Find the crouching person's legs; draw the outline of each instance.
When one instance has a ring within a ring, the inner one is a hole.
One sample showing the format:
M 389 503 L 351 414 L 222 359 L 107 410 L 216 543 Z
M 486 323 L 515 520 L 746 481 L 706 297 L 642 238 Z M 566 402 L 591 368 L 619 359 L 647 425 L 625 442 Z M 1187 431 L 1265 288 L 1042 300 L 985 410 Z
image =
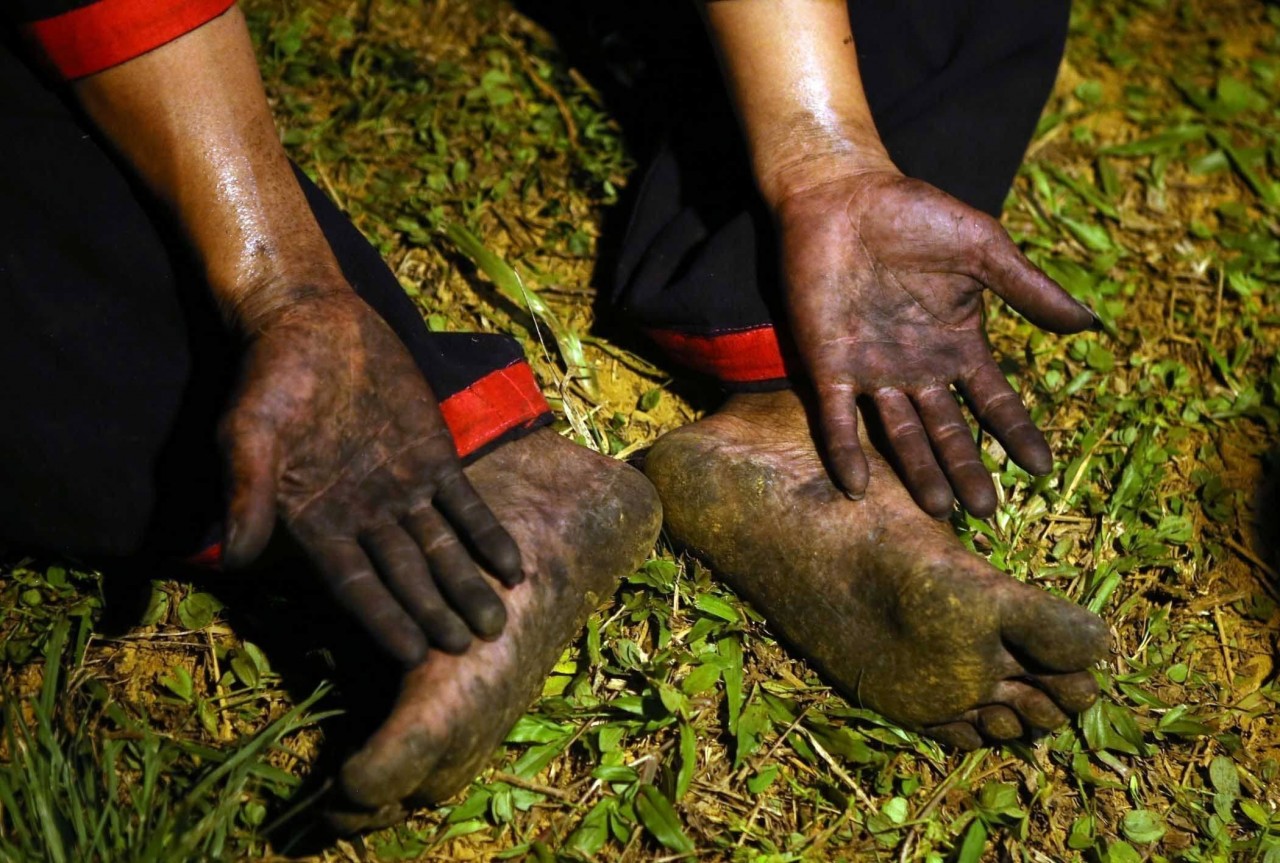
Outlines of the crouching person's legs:
M 16 55 L 0 47 L 0 89 L 13 96 L 0 117 L 0 201 L 0 361 L 9 372 L 0 378 L 0 487 L 0 542 L 93 559 L 198 557 L 201 563 L 218 564 L 224 493 L 216 434 L 239 363 L 239 348 L 223 331 L 200 280 L 163 216 L 53 90 L 42 84 Z M 475 639 L 459 654 L 430 651 L 425 662 L 404 674 L 399 702 L 374 735 L 348 762 L 331 802 L 334 824 L 349 830 L 395 819 L 407 798 L 438 801 L 466 783 L 504 737 L 590 610 L 613 593 L 615 580 L 640 562 L 654 542 L 660 518 L 655 492 L 637 471 L 571 444 L 547 429 L 549 409 L 515 342 L 499 335 L 432 334 L 376 253 L 313 186 L 299 179 L 346 279 L 396 332 L 434 393 L 472 485 L 520 547 L 525 578 L 510 590 L 488 579 L 505 606 L 506 627 L 491 641 Z M 393 659 L 380 657 L 380 676 L 397 676 Z

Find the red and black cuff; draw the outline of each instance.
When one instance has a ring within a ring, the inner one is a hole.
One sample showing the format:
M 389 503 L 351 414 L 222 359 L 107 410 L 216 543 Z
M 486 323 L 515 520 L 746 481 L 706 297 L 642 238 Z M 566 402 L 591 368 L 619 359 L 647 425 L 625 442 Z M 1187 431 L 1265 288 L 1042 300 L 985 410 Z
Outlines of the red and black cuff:
M 61 78 L 73 80 L 97 73 L 151 51 L 193 30 L 225 13 L 233 4 L 233 0 L 97 0 L 93 2 L 67 2 L 63 0 L 27 0 L 19 3 L 20 29 L 36 51 Z
M 554 418 L 528 363 L 519 358 L 506 366 L 486 374 L 467 386 L 441 399 L 440 410 L 449 428 L 459 455 L 466 462 L 472 461 L 502 444 L 550 423 Z
M 703 333 L 681 331 L 662 328 L 648 328 L 645 333 L 671 358 L 690 370 L 713 377 L 725 388 L 732 391 L 753 391 L 782 389 L 789 386 L 788 373 L 790 349 L 782 344 L 774 325 L 764 324 L 732 329 L 718 329 Z

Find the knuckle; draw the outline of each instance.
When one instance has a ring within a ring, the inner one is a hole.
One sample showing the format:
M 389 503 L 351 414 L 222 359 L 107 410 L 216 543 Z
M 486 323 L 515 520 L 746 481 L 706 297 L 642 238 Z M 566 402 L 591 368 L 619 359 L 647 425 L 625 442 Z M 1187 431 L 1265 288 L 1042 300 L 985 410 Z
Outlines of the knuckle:
M 460 546 L 458 540 L 453 535 L 446 533 L 440 533 L 427 538 L 424 544 L 424 552 L 430 557 L 438 557 L 454 553 Z
M 980 473 L 984 476 L 988 473 L 985 468 L 978 459 L 970 458 L 956 458 L 951 463 L 951 470 L 955 473 L 971 473 L 975 474 Z
M 1022 407 L 1021 402 L 1017 394 L 1011 391 L 1004 391 L 988 396 L 981 405 L 981 409 L 986 412 L 994 412 L 1004 410 L 1008 407 L 1017 406 L 1013 409 L 1018 409 Z
M 1021 417 L 1006 425 L 1005 432 L 1007 436 L 1026 436 L 1035 439 L 1040 439 L 1042 436 L 1039 430 L 1029 418 L 1025 417 Z
M 469 488 L 465 476 L 457 464 L 447 463 L 437 467 L 435 482 L 437 495 L 450 495 Z
M 373 572 L 365 569 L 337 573 L 331 578 L 330 583 L 334 592 L 343 595 L 349 594 L 374 578 Z
M 940 445 L 948 443 L 959 438 L 962 440 L 971 438 L 971 432 L 967 426 L 958 422 L 951 422 L 939 426 L 934 429 L 934 438 Z
M 908 446 L 914 449 L 917 444 L 925 438 L 923 429 L 916 423 L 908 421 L 902 421 L 888 428 L 889 433 L 895 444 Z

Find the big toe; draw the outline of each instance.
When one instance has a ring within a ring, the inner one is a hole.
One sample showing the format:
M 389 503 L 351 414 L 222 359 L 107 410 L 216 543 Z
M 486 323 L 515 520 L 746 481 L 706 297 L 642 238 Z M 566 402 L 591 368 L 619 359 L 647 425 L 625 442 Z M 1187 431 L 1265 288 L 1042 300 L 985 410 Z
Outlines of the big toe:
M 331 829 L 341 835 L 348 835 L 388 827 L 398 823 L 406 818 L 408 813 L 400 803 L 389 804 L 370 810 L 352 808 L 347 801 L 340 801 L 325 810 L 325 816 Z
M 394 806 L 410 794 L 439 758 L 441 741 L 431 733 L 430 710 L 420 703 L 419 695 L 428 675 L 426 663 L 410 672 L 405 679 L 401 696 L 388 718 L 365 744 L 345 761 L 339 775 L 339 787 L 346 800 L 355 807 L 372 812 Z
M 1076 672 L 1086 669 L 1105 658 L 1109 649 L 1109 632 L 1104 621 L 1088 610 L 1035 588 L 1019 584 L 1001 600 L 1002 635 L 1011 652 L 1032 672 Z

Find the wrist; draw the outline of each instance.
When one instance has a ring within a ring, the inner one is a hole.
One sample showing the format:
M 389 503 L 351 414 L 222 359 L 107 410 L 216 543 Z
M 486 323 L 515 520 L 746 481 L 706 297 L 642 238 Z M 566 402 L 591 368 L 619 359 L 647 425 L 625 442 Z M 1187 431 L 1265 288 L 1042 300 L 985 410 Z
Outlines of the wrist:
M 757 145 L 753 154 L 757 184 L 767 205 L 775 210 L 791 197 L 840 178 L 875 172 L 900 173 L 890 158 L 872 125 L 854 122 L 820 122 L 811 117 L 794 120 L 778 135 Z
M 358 302 L 357 294 L 341 276 L 322 272 L 313 272 L 308 274 L 297 273 L 278 275 L 251 283 L 239 284 L 235 290 L 214 292 L 223 319 L 231 330 L 246 339 L 253 337 L 296 312 L 322 304 Z

